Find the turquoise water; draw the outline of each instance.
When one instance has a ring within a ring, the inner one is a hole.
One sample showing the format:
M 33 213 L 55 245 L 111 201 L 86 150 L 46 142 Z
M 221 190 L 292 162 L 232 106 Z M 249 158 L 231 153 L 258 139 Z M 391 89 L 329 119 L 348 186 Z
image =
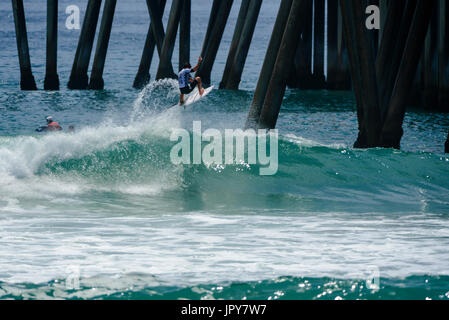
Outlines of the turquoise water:
M 84 285 L 78 290 L 67 290 L 64 284 L 56 280 L 41 285 L 29 284 L 12 285 L 3 284 L 1 290 L 5 293 L 2 298 L 7 299 L 53 299 L 57 298 L 72 299 L 103 299 L 107 300 L 120 299 L 143 300 L 169 300 L 182 299 L 209 300 L 213 299 L 258 300 L 296 300 L 300 299 L 317 300 L 331 300 L 384 299 L 390 300 L 407 299 L 413 300 L 418 299 L 447 300 L 449 295 L 446 291 L 449 284 L 449 277 L 411 277 L 401 280 L 384 280 L 381 289 L 375 291 L 365 288 L 365 281 L 347 280 L 338 280 L 327 278 L 314 279 L 285 277 L 267 281 L 226 283 L 218 285 L 211 284 L 182 287 L 159 284 L 150 277 L 138 274 L 128 275 L 126 279 L 116 278 L 112 286 L 109 279 L 97 278 L 86 280 Z M 148 286 L 142 286 L 141 282 L 145 282 Z
M 9 3 L 0 3 L 0 37 L 5 44 L 0 53 L 0 253 L 0 298 L 29 299 L 75 298 L 124 299 L 449 299 L 449 199 L 449 157 L 442 152 L 449 122 L 446 115 L 409 110 L 405 120 L 402 150 L 355 150 L 351 148 L 357 134 L 357 122 L 353 97 L 349 93 L 287 91 L 278 124 L 280 132 L 278 173 L 271 177 L 258 176 L 258 166 L 244 164 L 221 167 L 172 165 L 169 156 L 173 144 L 169 138 L 173 128 L 192 130 L 192 121 L 201 120 L 203 128 L 234 129 L 243 127 L 279 1 L 264 3 L 240 91 L 234 92 L 214 90 L 207 98 L 185 110 L 168 109 L 177 99 L 176 81 L 151 82 L 142 92 L 130 89 L 137 67 L 148 24 L 145 3 L 119 1 L 105 72 L 106 91 L 21 92 L 18 88 L 17 56 Z M 33 66 L 38 86 L 43 87 L 45 10 L 36 1 L 25 1 Z M 61 19 L 59 71 L 62 84 L 66 84 L 79 32 L 65 30 Z M 192 41 L 192 56 L 198 56 L 210 6 L 207 1 L 193 1 L 198 36 Z M 33 131 L 49 113 L 65 127 L 75 125 L 75 133 L 40 135 Z M 220 81 L 233 28 L 228 26 L 212 77 L 215 85 Z M 78 3 L 82 9 L 85 2 L 61 1 L 60 14 L 68 4 Z M 230 26 L 235 22 L 239 1 L 235 2 Z

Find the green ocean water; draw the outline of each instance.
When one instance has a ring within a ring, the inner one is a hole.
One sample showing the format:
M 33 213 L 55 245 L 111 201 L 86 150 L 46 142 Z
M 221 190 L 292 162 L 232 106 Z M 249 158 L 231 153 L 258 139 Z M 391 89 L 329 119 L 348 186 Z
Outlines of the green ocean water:
M 400 280 L 385 279 L 381 288 L 374 290 L 367 288 L 365 281 L 357 280 L 340 280 L 325 278 L 312 279 L 284 277 L 272 280 L 253 282 L 246 282 L 226 283 L 218 285 L 213 284 L 183 287 L 164 285 L 151 286 L 155 279 L 145 279 L 144 275 L 129 275 L 126 280 L 117 279 L 115 285 L 111 287 L 108 280 L 102 279 L 85 279 L 77 290 L 69 290 L 61 282 L 56 280 L 49 283 L 39 285 L 31 284 L 23 284 L 15 286 L 2 285 L 3 299 L 63 299 L 140 300 L 174 300 L 178 299 L 199 300 L 319 300 L 411 300 L 445 300 L 449 299 L 447 290 L 449 283 L 448 277 L 412 277 Z M 144 279 L 148 282 L 148 286 L 142 287 L 139 283 Z
M 242 82 L 240 91 L 213 91 L 207 98 L 186 109 L 168 109 L 177 99 L 176 81 L 151 82 L 143 91 L 130 89 L 145 38 L 148 20 L 144 2 L 131 6 L 125 1 L 119 2 L 105 72 L 106 91 L 21 92 L 18 88 L 17 55 L 9 2 L 0 4 L 0 37 L 5 44 L 0 53 L 0 299 L 394 299 L 448 299 L 449 291 L 449 179 L 449 157 L 442 153 L 449 123 L 447 115 L 410 109 L 405 117 L 402 150 L 353 150 L 352 145 L 357 135 L 357 122 L 353 95 L 345 92 L 287 90 L 279 119 L 279 169 L 275 176 L 259 176 L 259 166 L 246 163 L 223 166 L 174 165 L 170 160 L 170 151 L 174 144 L 169 138 L 174 128 L 183 128 L 191 132 L 193 121 L 201 121 L 203 129 L 237 129 L 244 125 L 279 1 L 264 2 Z M 45 7 L 34 1 L 24 1 L 29 24 L 30 51 L 38 86 L 42 87 L 45 50 Z M 78 33 L 65 30 L 62 18 L 60 41 L 60 83 L 68 78 Z M 193 9 L 198 35 L 192 42 L 192 56 L 198 56 L 209 10 L 208 1 L 195 1 Z M 65 128 L 74 124 L 76 132 L 44 135 L 33 132 L 50 113 Z M 213 73 L 213 85 L 220 81 L 232 33 L 230 28 L 226 31 Z M 235 22 L 239 0 L 231 13 L 231 24 Z M 61 16 L 65 7 L 70 1 L 61 1 Z

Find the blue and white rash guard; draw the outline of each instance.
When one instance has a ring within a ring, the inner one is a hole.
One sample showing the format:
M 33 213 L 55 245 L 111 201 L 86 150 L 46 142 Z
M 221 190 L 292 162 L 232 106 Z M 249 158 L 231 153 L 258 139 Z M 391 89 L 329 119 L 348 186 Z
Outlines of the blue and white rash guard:
M 190 73 L 193 72 L 194 72 L 194 70 L 189 68 L 185 68 L 180 71 L 178 76 L 179 88 L 183 88 L 188 86 L 189 84 Z

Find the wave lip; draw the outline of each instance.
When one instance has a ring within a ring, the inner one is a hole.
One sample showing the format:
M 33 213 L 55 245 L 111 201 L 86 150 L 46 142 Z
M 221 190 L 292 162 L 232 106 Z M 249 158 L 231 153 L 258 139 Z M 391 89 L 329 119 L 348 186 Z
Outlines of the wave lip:
M 355 150 L 342 145 L 326 145 L 291 134 L 279 137 L 279 172 L 271 178 L 258 176 L 258 165 L 250 165 L 244 162 L 236 165 L 216 166 L 174 165 L 170 159 L 170 152 L 175 143 L 169 140 L 172 129 L 178 127 L 182 115 L 175 109 L 153 115 L 148 119 L 133 122 L 126 126 L 105 123 L 97 127 L 86 127 L 73 134 L 65 133 L 40 136 L 26 136 L 3 138 L 0 144 L 0 192 L 4 201 L 27 196 L 48 198 L 48 193 L 69 195 L 85 194 L 92 191 L 155 196 L 169 190 L 184 192 L 200 191 L 213 199 L 213 194 L 220 194 L 246 206 L 269 194 L 292 200 L 292 204 L 303 199 L 313 199 L 317 207 L 324 200 L 339 210 L 339 203 L 357 201 L 359 209 L 364 205 L 389 206 L 395 211 L 402 205 L 406 212 L 411 207 L 422 209 L 434 206 L 442 209 L 448 202 L 439 196 L 449 190 L 449 182 L 444 178 L 449 172 L 449 158 L 429 153 L 413 153 L 381 149 Z

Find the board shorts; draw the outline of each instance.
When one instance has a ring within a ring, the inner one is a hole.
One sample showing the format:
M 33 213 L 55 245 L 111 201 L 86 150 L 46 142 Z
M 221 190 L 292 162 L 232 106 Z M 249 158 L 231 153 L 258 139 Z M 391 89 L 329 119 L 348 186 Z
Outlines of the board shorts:
M 192 92 L 197 85 L 198 84 L 197 80 L 193 80 L 193 82 L 190 82 L 188 86 L 181 88 L 180 89 L 181 94 L 188 94 Z

